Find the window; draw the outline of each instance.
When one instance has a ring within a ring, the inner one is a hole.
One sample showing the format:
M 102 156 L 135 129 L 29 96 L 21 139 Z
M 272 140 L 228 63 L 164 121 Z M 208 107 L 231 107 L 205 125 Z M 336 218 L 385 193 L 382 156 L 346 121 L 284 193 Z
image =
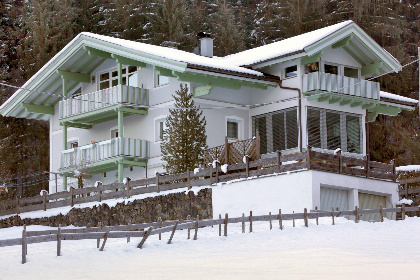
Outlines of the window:
M 116 86 L 118 85 L 118 70 L 114 69 L 113 70 L 102 73 L 100 73 L 98 78 L 99 82 L 99 90 L 100 90 Z M 125 85 L 133 86 L 137 86 L 137 75 L 135 75 L 137 72 L 137 67 L 133 66 L 126 66 L 122 68 L 122 84 Z
M 359 78 L 359 70 L 355 68 L 345 67 L 344 68 L 344 76 L 354 78 Z
M 362 116 L 343 112 L 334 111 L 318 108 L 308 107 L 307 114 L 308 144 L 312 147 L 333 150 L 340 148 L 345 152 L 354 153 L 361 153 L 361 126 Z
M 114 138 L 118 138 L 119 137 L 118 134 L 119 136 L 118 129 L 114 129 L 112 130 L 111 131 L 111 139 Z
M 166 123 L 166 116 L 162 116 L 155 119 L 155 141 L 158 142 L 163 140 L 165 135 L 165 131 L 167 130 Z
M 314 72 L 318 72 L 319 70 L 319 62 L 313 62 L 315 63 L 306 64 L 305 67 L 305 74 L 308 74 Z
M 266 114 L 253 117 L 253 134 L 256 135 L 256 131 L 258 130 L 260 137 L 260 148 L 261 154 L 264 154 L 274 152 L 278 150 L 285 150 L 298 147 L 299 140 L 298 135 L 297 107 L 295 107 L 289 109 L 273 112 Z
M 160 86 L 164 85 L 169 84 L 169 77 L 160 75 L 157 75 L 157 85 Z
M 239 137 L 239 127 L 238 122 L 232 121 L 227 121 L 227 137 L 233 139 L 238 139 Z
M 285 78 L 287 78 L 296 77 L 297 75 L 297 65 L 293 65 L 295 66 L 292 66 L 285 68 Z
M 74 91 L 71 95 L 72 98 L 75 98 L 81 96 L 82 92 L 82 88 L 80 86 L 78 89 Z
M 324 72 L 327 73 L 338 75 L 339 75 L 339 67 L 338 65 L 324 64 Z

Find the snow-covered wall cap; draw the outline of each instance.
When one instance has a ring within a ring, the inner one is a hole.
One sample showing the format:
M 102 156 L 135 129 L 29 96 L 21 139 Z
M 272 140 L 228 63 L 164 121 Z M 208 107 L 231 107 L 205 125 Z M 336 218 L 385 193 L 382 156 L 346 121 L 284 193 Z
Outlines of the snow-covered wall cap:
M 420 172 L 420 165 L 408 165 L 406 166 L 402 166 L 396 167 L 396 171 L 403 172 Z
M 414 104 L 418 104 L 419 102 L 418 100 L 402 96 L 386 92 L 382 91 L 380 91 L 380 97 L 385 98 L 391 99 L 399 101 L 412 103 Z
M 353 21 L 349 20 L 343 22 L 296 36 L 283 40 L 245 51 L 230 55 L 223 58 L 225 61 L 237 66 L 242 65 L 250 65 L 279 57 L 285 55 L 301 51 L 303 52 L 305 48 L 348 25 L 353 24 Z
M 176 49 L 159 46 L 151 45 L 143 43 L 117 38 L 101 35 L 87 32 L 83 32 L 79 35 L 92 38 L 127 48 L 147 54 L 156 56 L 176 61 L 181 62 L 224 70 L 232 71 L 254 75 L 263 76 L 261 72 L 256 71 L 230 64 L 230 63 L 219 58 L 211 58 L 198 55 L 184 51 Z

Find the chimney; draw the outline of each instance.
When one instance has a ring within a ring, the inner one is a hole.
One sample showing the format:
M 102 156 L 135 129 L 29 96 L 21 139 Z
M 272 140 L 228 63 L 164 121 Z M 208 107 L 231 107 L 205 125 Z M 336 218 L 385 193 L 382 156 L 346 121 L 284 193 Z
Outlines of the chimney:
M 209 58 L 213 57 L 213 38 L 211 38 L 211 34 L 204 32 L 199 32 L 197 35 L 198 40 L 199 38 L 199 42 L 198 49 L 199 49 L 198 54 L 202 56 L 211 57 Z

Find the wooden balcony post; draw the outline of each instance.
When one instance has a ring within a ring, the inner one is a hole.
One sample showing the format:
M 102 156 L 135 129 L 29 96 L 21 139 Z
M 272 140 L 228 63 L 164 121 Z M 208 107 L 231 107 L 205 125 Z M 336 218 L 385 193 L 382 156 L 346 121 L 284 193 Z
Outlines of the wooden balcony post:
M 225 140 L 225 164 L 229 164 L 229 147 L 228 138 L 226 135 Z
M 394 158 L 391 162 L 392 166 L 392 179 L 395 183 L 396 180 L 396 176 L 397 178 L 396 173 L 396 169 L 395 160 Z
M 365 166 L 366 174 L 366 178 L 369 178 L 369 161 L 370 157 L 369 154 L 365 156 Z
M 256 142 L 256 160 L 259 160 L 261 155 L 260 152 L 260 137 L 258 129 L 256 132 L 256 140 L 255 138 Z
M 249 160 L 250 160 L 248 156 L 244 157 L 246 158 L 246 176 L 248 179 L 249 175 Z
M 219 183 L 219 163 L 218 161 L 214 162 L 216 163 L 215 177 L 216 183 Z
M 338 169 L 339 173 L 342 173 L 342 154 L 341 150 L 337 152 L 338 159 L 338 163 L 339 167 Z
M 278 149 L 277 151 L 277 170 L 278 168 L 277 172 L 280 173 L 281 173 L 282 162 L 281 161 L 281 153 Z
M 311 169 L 311 149 L 312 149 L 310 145 L 308 145 L 307 148 L 307 157 L 308 165 L 308 169 Z

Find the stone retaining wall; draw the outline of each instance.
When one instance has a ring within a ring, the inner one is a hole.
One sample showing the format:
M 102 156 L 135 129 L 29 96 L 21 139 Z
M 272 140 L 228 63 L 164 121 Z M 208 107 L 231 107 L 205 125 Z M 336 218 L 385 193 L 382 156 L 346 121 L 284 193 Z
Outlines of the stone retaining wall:
M 189 214 L 194 219 L 198 214 L 201 219 L 212 218 L 212 189 L 202 189 L 196 195 L 191 191 L 186 194 L 185 192 L 175 193 L 131 201 L 127 203 L 117 203 L 114 207 L 110 207 L 106 204 L 102 204 L 91 208 L 74 208 L 66 215 L 60 215 L 49 217 L 29 219 L 31 218 L 22 219 L 15 215 L 0 221 L 0 228 L 27 225 L 41 225 L 57 227 L 60 223 L 63 226 L 73 225 L 80 227 L 96 227 L 100 221 L 102 226 L 125 225 L 130 223 L 134 224 L 157 221 L 158 217 L 161 217 L 163 221 L 167 220 L 186 219 Z

